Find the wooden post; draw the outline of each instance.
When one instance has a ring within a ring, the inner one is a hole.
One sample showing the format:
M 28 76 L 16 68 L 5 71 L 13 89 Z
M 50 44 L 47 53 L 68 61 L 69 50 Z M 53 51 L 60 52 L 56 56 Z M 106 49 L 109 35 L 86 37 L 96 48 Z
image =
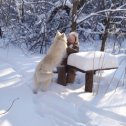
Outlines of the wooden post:
M 66 86 L 66 67 L 64 65 L 60 65 L 62 66 L 57 67 L 58 74 L 58 78 L 57 83 L 62 85 L 65 86 Z
M 88 71 L 87 73 L 86 71 L 85 80 L 85 92 L 92 92 L 93 86 L 93 77 L 94 71 Z

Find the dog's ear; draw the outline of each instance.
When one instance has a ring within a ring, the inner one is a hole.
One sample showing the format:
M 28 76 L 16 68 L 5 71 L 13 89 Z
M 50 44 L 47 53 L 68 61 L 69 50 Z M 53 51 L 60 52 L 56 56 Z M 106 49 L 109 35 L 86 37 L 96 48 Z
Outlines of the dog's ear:
M 56 34 L 58 36 L 60 36 L 61 34 L 58 30 Z

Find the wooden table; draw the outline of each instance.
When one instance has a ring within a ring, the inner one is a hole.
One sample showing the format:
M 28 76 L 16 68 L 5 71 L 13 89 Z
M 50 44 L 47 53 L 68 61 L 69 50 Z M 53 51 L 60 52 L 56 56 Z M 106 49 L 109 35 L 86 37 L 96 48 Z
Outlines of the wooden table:
M 97 71 L 104 70 L 117 69 L 118 67 L 113 68 L 109 68 L 99 69 L 87 71 L 82 70 L 73 66 L 67 65 L 71 67 L 72 67 L 78 71 L 84 73 L 85 73 L 85 92 L 92 92 L 93 88 L 93 79 L 94 75 L 96 72 Z
M 72 67 L 81 72 L 86 73 L 85 76 L 85 92 L 92 92 L 93 86 L 93 77 L 95 72 L 100 70 L 104 70 L 117 69 L 118 67 L 118 61 L 115 55 L 113 55 L 109 53 L 98 51 L 89 51 L 87 52 L 82 52 L 74 53 L 70 55 L 69 56 L 67 62 L 68 65 Z

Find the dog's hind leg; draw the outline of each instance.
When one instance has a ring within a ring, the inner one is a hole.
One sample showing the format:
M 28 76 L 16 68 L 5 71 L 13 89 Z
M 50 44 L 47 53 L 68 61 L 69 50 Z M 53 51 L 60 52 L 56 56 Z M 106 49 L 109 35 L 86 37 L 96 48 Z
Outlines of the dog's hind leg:
M 44 84 L 41 89 L 43 91 L 47 91 L 51 82 L 51 79 L 46 80 L 44 83 L 43 81 Z
M 39 80 L 38 82 L 36 78 L 35 80 L 35 86 L 33 90 L 33 93 L 36 94 L 37 94 L 38 91 L 41 87 L 41 82 Z

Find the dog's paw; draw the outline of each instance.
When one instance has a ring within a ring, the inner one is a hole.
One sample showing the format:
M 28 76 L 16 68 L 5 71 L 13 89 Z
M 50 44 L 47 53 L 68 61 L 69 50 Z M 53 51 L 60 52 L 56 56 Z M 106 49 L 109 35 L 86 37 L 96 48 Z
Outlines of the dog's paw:
M 33 89 L 33 94 L 37 94 L 39 92 L 35 89 Z

